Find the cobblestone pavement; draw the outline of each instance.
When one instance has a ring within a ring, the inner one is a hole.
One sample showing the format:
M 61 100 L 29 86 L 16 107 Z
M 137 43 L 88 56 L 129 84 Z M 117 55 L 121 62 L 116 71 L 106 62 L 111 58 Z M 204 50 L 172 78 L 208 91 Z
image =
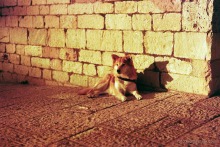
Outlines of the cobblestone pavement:
M 66 87 L 36 86 L 22 85 L 0 84 L 0 147 L 9 146 L 25 146 L 29 147 L 34 146 L 87 146 L 91 147 L 112 146 L 116 147 L 119 146 L 168 146 L 172 147 L 195 146 L 219 146 L 220 142 L 220 97 L 216 97 L 208 98 L 204 96 L 177 92 L 149 92 L 141 93 L 144 99 L 140 101 L 135 100 L 131 95 L 128 101 L 124 102 L 120 102 L 112 96 L 104 95 L 98 98 L 90 99 L 85 96 L 78 96 L 76 93 L 80 88 Z

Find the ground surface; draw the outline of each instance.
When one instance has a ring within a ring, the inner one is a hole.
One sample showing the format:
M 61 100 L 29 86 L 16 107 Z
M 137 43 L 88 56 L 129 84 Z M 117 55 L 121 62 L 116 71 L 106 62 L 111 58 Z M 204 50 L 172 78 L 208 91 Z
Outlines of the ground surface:
M 85 96 L 78 96 L 76 93 L 79 88 L 39 86 L 0 84 L 0 147 L 9 146 L 25 146 L 29 147 L 34 146 L 95 146 L 99 147 L 105 146 L 164 146 L 179 147 L 186 146 L 219 146 L 220 142 L 220 97 L 207 98 L 203 96 L 177 92 L 168 92 L 158 93 L 156 92 L 142 93 L 144 99 L 140 101 L 135 100 L 133 96 L 129 96 L 129 101 L 125 102 L 120 102 L 113 97 L 105 95 L 99 98 L 90 99 Z

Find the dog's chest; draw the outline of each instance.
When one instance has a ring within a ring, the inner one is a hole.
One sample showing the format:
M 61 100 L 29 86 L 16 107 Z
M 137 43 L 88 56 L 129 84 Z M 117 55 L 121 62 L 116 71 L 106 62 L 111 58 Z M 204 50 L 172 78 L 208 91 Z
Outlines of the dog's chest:
M 124 82 L 115 81 L 115 88 L 119 90 L 120 91 L 126 92 L 130 84 L 130 82 L 122 81 Z

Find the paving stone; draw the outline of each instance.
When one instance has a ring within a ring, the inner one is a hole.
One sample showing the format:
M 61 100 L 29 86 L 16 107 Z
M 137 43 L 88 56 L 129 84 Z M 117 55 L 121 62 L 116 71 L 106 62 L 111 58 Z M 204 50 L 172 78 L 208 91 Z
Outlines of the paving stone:
M 119 101 L 115 97 L 107 95 L 102 95 L 97 98 L 91 99 L 84 95 L 77 95 L 77 91 L 82 87 L 33 86 L 29 85 L 18 85 L 6 84 L 0 83 L 0 146 L 93 146 L 154 146 L 156 147 L 165 145 L 170 146 L 218 146 L 219 142 L 220 132 L 219 123 L 220 125 L 219 97 L 209 98 L 203 96 L 172 91 L 166 92 L 141 92 L 143 99 L 138 101 L 132 96 L 128 96 L 128 101 L 124 102 Z
M 192 146 L 192 147 L 196 146 L 209 147 L 215 147 L 219 146 L 220 142 L 220 140 L 219 139 L 215 139 L 208 137 L 206 137 L 202 136 L 189 133 L 190 134 L 187 134 L 168 144 L 167 146 L 170 147 L 187 147 Z
M 120 132 L 118 132 L 104 128 L 95 128 L 93 129 L 88 131 L 71 138 L 70 139 L 74 141 L 78 142 L 87 146 L 145 146 L 149 144 L 149 141 L 138 138 L 135 138 L 129 135 L 126 135 Z

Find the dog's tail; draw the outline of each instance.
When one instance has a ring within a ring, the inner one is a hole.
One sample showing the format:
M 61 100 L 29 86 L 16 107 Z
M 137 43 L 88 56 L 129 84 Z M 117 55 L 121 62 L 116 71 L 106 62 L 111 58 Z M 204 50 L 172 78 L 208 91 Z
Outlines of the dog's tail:
M 77 92 L 79 96 L 80 95 L 84 95 L 88 94 L 89 90 L 90 92 L 92 88 L 84 88 L 82 89 Z

